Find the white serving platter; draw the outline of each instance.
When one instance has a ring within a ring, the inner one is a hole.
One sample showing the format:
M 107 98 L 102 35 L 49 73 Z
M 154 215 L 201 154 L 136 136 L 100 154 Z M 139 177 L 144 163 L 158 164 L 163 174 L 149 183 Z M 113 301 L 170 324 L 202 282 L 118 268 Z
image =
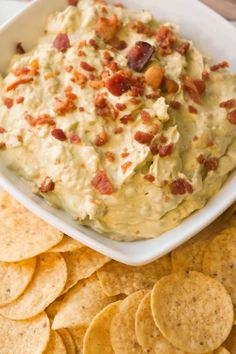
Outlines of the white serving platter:
M 60 230 L 90 247 L 118 261 L 132 265 L 139 265 L 148 263 L 169 252 L 192 237 L 216 218 L 236 200 L 236 173 L 232 174 L 219 193 L 211 199 L 203 209 L 193 214 L 177 227 L 163 234 L 155 239 L 133 242 L 116 242 L 101 235 L 88 228 L 81 226 L 63 211 L 51 207 L 39 197 L 35 196 L 24 182 L 0 163 L 0 186 L 7 191 L 34 213 Z M 216 61 L 227 60 L 232 64 L 231 69 L 236 72 L 236 57 L 235 53 L 236 43 L 236 30 L 232 25 L 197 0 L 126 0 L 124 4 L 135 9 L 144 8 L 150 10 L 157 18 L 176 23 L 180 25 L 183 36 L 194 41 L 201 50 Z M 26 49 L 30 49 L 37 41 L 38 37 L 42 34 L 48 15 L 54 11 L 63 9 L 67 4 L 67 0 L 35 0 L 20 14 L 0 27 L 0 46 L 1 50 L 0 63 L 0 72 L 6 72 L 8 63 L 13 54 L 16 42 L 22 41 Z

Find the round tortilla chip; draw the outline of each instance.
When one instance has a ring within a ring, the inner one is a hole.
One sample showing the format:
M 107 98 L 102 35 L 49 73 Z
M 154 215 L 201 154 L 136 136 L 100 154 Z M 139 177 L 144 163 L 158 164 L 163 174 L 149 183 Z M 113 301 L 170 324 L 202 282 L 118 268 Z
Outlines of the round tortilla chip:
M 172 345 L 184 351 L 192 353 L 204 353 L 212 351 L 216 349 L 222 344 L 229 334 L 232 327 L 234 313 L 231 298 L 221 283 L 201 273 L 194 272 L 183 272 L 175 273 L 165 277 L 158 281 L 153 290 L 151 296 L 151 303 L 152 313 L 156 324 L 165 338 L 169 340 Z
M 108 297 L 103 291 L 97 278 L 96 274 L 89 278 L 81 281 L 71 289 L 69 291 L 66 295 L 60 307 L 59 311 L 55 317 L 52 326 L 53 329 L 67 328 L 74 327 L 87 327 L 90 323 L 95 315 L 99 312 L 106 306 L 112 302 L 116 301 L 118 297 Z
M 23 293 L 30 282 L 33 276 L 36 266 L 36 258 L 32 258 L 30 259 L 15 263 L 0 262 L 0 306 L 7 305 L 15 300 Z
M 236 305 L 236 228 L 230 227 L 221 232 L 208 246 L 206 251 L 204 255 L 203 264 L 203 272 L 208 275 L 209 275 L 222 283 L 229 293 L 232 299 L 234 306 Z
M 113 349 L 116 354 L 122 354 L 126 353 L 133 354 L 143 354 L 143 349 L 138 343 L 136 338 L 135 329 L 135 315 L 139 305 L 146 293 L 146 290 L 141 290 L 130 295 L 120 304 L 119 308 L 112 321 L 110 329 L 110 336 Z
M 47 314 L 50 320 L 53 320 L 57 313 L 58 313 L 60 306 L 63 301 L 64 296 L 61 296 L 58 298 L 48 306 L 45 310 L 45 311 Z
M 104 265 L 110 261 L 111 259 L 86 247 L 80 249 L 72 252 L 67 252 L 63 253 L 67 266 L 68 273 L 68 277 L 67 282 L 63 291 L 64 294 L 78 282 L 78 281 L 89 277 Z
M 223 345 L 224 345 L 224 346 L 229 352 L 233 354 L 236 353 L 236 326 L 234 326 L 231 331 L 229 336 L 226 340 Z
M 66 235 L 64 235 L 63 239 L 55 246 L 51 248 L 48 252 L 61 252 L 59 253 L 70 252 L 75 251 L 85 246 L 78 241 L 77 241 Z
M 111 344 L 110 333 L 110 329 L 112 321 L 114 317 L 117 312 L 122 301 L 118 301 L 111 304 L 106 307 L 100 312 L 95 316 L 87 330 L 85 335 L 84 340 L 83 354 L 114 354 L 114 352 Z
M 87 327 L 73 327 L 68 329 L 70 333 L 71 334 L 75 344 L 76 348 L 76 354 L 83 354 L 83 341 L 85 333 L 86 333 Z
M 74 341 L 70 333 L 67 329 L 62 329 L 58 330 L 58 332 L 60 335 L 66 348 L 66 353 L 69 354 L 76 354 L 76 349 Z
M 103 267 L 97 272 L 99 280 L 104 291 L 108 296 L 112 296 L 120 294 L 124 294 L 128 295 L 133 293 L 141 289 L 151 289 L 156 282 L 158 280 L 162 277 L 171 273 L 172 270 L 170 257 L 169 255 L 156 260 L 156 261 L 144 266 L 135 267 L 126 265 L 115 261 L 111 261 Z
M 55 331 L 51 331 L 50 334 L 50 338 L 47 346 L 43 354 L 67 354 L 66 348 L 62 339 L 60 335 Z
M 27 210 L 21 205 L 16 202 L 14 205 L 11 205 L 0 214 L 0 261 L 7 262 L 15 262 L 34 257 L 46 251 L 61 241 L 64 234 L 57 230 Z
M 16 320 L 22 320 L 30 318 L 41 312 L 58 297 L 63 289 L 67 279 L 67 271 L 66 264 L 63 257 L 59 254 L 53 253 L 48 253 L 38 256 L 38 264 L 33 279 L 26 290 L 17 300 L 6 306 L 0 308 L 0 314 L 8 318 Z
M 49 340 L 50 332 L 50 326 L 48 318 L 45 312 L 44 312 L 39 315 L 29 320 L 23 321 L 14 321 L 0 316 L 0 349 L 1 353 L 8 354 L 41 354 L 46 347 Z

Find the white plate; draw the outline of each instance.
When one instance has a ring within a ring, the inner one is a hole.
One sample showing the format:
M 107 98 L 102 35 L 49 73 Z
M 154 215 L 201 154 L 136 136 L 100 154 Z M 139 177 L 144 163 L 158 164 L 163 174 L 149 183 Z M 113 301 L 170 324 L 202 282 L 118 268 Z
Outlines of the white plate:
M 33 212 L 49 223 L 88 246 L 119 261 L 132 265 L 139 265 L 147 263 L 169 252 L 190 238 L 210 223 L 236 200 L 236 173 L 232 175 L 219 193 L 209 201 L 206 207 L 192 215 L 174 229 L 154 239 L 130 243 L 126 242 L 117 242 L 106 238 L 90 229 L 81 226 L 75 222 L 64 212 L 48 206 L 42 199 L 32 194 L 28 186 L 27 186 L 1 163 L 0 168 L 0 185 Z M 181 25 L 183 36 L 192 39 L 201 50 L 214 58 L 216 62 L 228 59 L 232 64 L 232 70 L 236 71 L 236 59 L 235 55 L 236 41 L 236 31 L 228 22 L 199 2 L 195 0 L 126 0 L 125 4 L 135 9 L 142 7 L 151 11 L 156 17 L 174 22 Z M 8 63 L 14 51 L 15 43 L 22 41 L 26 49 L 30 49 L 42 33 L 48 15 L 53 11 L 62 9 L 67 5 L 67 0 L 36 0 L 21 14 L 0 28 L 0 43 L 1 47 L 0 70 L 5 71 Z
M 8 20 L 12 17 L 13 17 L 26 7 L 28 4 L 23 2 L 23 3 L 18 1 L 0 0 L 0 24 L 2 24 Z

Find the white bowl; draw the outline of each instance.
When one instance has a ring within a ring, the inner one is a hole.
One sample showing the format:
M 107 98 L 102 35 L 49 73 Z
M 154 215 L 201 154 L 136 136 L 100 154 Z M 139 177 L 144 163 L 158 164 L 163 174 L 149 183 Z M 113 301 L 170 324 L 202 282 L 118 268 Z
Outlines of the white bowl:
M 132 242 L 116 242 L 105 237 L 88 228 L 81 226 L 63 211 L 51 207 L 42 199 L 33 194 L 28 187 L 22 180 L 9 170 L 1 163 L 0 168 L 0 185 L 29 209 L 47 222 L 88 246 L 118 261 L 132 265 L 142 265 L 157 259 L 183 243 L 209 224 L 216 218 L 236 200 L 236 173 L 232 174 L 219 193 L 211 199 L 203 209 L 191 215 L 177 227 L 154 239 Z M 181 26 L 183 36 L 193 40 L 197 46 L 206 54 L 211 56 L 217 61 L 228 60 L 232 64 L 231 68 L 236 72 L 236 58 L 235 54 L 236 42 L 236 32 L 233 26 L 221 17 L 196 0 L 126 0 L 124 4 L 135 9 L 145 8 L 149 10 L 158 18 L 176 23 Z M 36 43 L 44 28 L 48 15 L 56 10 L 62 10 L 67 4 L 67 0 L 35 0 L 32 4 L 12 20 L 0 28 L 0 45 L 1 49 L 0 64 L 0 71 L 6 71 L 8 62 L 13 54 L 16 42 L 22 41 L 25 48 L 29 49 Z

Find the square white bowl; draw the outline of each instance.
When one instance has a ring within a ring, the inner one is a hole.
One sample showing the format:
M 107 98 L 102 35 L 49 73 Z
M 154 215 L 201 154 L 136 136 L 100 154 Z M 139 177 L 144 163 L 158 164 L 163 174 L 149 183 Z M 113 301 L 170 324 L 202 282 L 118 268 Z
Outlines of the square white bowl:
M 148 263 L 169 252 L 189 239 L 214 220 L 236 200 L 236 173 L 232 174 L 219 193 L 210 200 L 205 207 L 190 216 L 175 228 L 154 239 L 131 242 L 119 242 L 111 240 L 86 227 L 80 225 L 64 212 L 49 206 L 43 199 L 33 194 L 24 182 L 1 163 L 0 168 L 0 185 L 35 214 L 62 231 L 86 245 L 118 261 L 131 265 L 140 265 Z M 231 69 L 236 72 L 236 57 L 235 53 L 236 43 L 236 31 L 232 25 L 197 0 L 125 0 L 125 5 L 134 9 L 144 8 L 149 10 L 159 19 L 172 22 L 180 25 L 183 37 L 193 40 L 197 47 L 216 61 L 228 60 L 232 64 Z M 1 50 L 0 63 L 0 72 L 6 72 L 9 61 L 13 54 L 17 42 L 22 41 L 24 46 L 27 50 L 37 43 L 37 40 L 43 32 L 48 15 L 55 11 L 65 9 L 68 0 L 36 0 L 21 13 L 0 28 L 0 46 Z

